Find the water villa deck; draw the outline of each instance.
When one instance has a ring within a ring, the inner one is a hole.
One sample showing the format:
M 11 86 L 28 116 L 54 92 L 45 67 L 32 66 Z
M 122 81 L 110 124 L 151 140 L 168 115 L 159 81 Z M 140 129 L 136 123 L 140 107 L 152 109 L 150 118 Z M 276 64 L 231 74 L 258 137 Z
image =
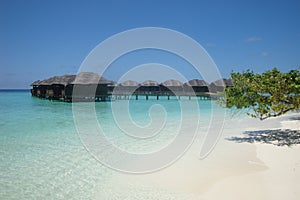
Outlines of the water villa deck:
M 31 92 L 32 96 L 53 100 L 58 100 L 70 102 L 75 101 L 107 101 L 123 99 L 136 99 L 134 100 L 143 99 L 148 100 L 153 98 L 158 100 L 161 99 L 181 98 L 194 99 L 196 98 L 201 99 L 209 99 L 216 98 L 216 93 L 224 90 L 224 88 L 232 86 L 231 80 L 225 79 L 218 80 L 210 84 L 207 83 L 203 80 L 194 79 L 184 83 L 177 80 L 168 80 L 162 83 L 157 82 L 152 80 L 148 80 L 141 83 L 129 80 L 119 83 L 105 79 L 97 74 L 89 72 L 83 72 L 76 75 L 55 76 L 41 81 L 37 80 L 31 84 L 32 87 Z

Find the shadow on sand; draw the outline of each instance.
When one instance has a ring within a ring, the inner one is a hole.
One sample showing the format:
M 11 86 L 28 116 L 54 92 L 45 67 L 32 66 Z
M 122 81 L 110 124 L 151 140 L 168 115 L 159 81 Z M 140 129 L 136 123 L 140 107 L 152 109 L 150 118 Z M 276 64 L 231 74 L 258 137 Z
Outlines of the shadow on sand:
M 300 121 L 300 116 L 293 116 L 289 118 L 289 120 L 294 121 Z
M 278 146 L 290 146 L 298 144 L 300 144 L 300 130 L 281 129 L 278 129 L 274 130 L 266 130 L 252 131 L 248 131 L 244 132 L 244 136 L 240 137 L 232 137 L 227 139 L 227 140 L 232 141 L 234 141 L 238 143 L 246 142 L 250 143 L 259 142 L 268 144 L 272 144 Z

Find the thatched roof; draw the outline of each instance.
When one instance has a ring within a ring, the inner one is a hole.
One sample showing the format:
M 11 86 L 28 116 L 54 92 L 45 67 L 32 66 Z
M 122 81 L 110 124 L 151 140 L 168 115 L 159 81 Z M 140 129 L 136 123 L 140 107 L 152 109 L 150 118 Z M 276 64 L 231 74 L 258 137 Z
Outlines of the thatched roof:
M 162 85 L 167 87 L 172 86 L 183 86 L 183 83 L 180 81 L 171 79 L 169 80 L 168 80 L 162 83 Z
M 146 80 L 148 81 L 145 81 L 140 85 L 145 86 L 159 86 L 159 83 L 156 81 L 150 80 Z
M 55 76 L 44 80 L 39 82 L 38 85 L 49 85 L 56 84 L 65 85 L 65 86 L 69 84 L 70 84 L 70 82 L 74 81 L 75 77 L 75 75 L 65 75 L 63 76 Z
M 80 72 L 76 77 L 76 79 L 70 84 L 108 84 L 112 82 L 110 81 L 109 81 L 103 77 L 100 77 L 99 74 L 91 72 Z
M 130 80 L 126 80 L 128 81 L 125 81 L 119 84 L 121 86 L 135 86 L 133 87 L 139 86 L 139 83 L 135 81 Z
M 208 85 L 204 80 L 194 79 L 192 80 L 191 80 L 185 83 L 184 85 L 191 86 L 208 86 Z
M 212 84 L 215 84 L 213 85 L 223 87 L 228 86 L 233 86 L 233 83 L 231 79 L 222 79 L 212 82 Z
M 74 84 L 107 84 L 111 86 L 129 86 L 133 87 L 144 86 L 157 86 L 161 85 L 167 87 L 182 87 L 183 85 L 188 86 L 205 86 L 209 85 L 203 80 L 195 79 L 189 81 L 184 84 L 180 81 L 172 79 L 166 81 L 160 84 L 156 81 L 150 80 L 144 81 L 144 82 L 140 84 L 137 82 L 132 80 L 128 80 L 118 84 L 116 82 L 108 80 L 96 73 L 90 72 L 82 72 L 77 75 L 71 75 L 55 76 L 41 81 L 39 80 L 35 81 L 30 85 L 33 86 L 46 85 L 50 85 L 57 84 L 67 86 L 65 85 Z M 231 79 L 221 79 L 211 83 L 210 86 L 219 86 L 223 87 L 228 86 L 233 86 L 233 83 Z
M 41 81 L 39 80 L 34 81 L 32 84 L 31 82 L 31 86 L 38 86 Z
M 31 84 L 32 86 L 45 85 L 50 85 L 57 84 L 67 86 L 65 85 L 74 84 L 107 84 L 111 83 L 111 82 L 95 73 L 89 72 L 82 72 L 77 75 L 69 75 L 57 76 L 51 77 L 47 79 L 41 81 L 39 80 L 36 81 Z

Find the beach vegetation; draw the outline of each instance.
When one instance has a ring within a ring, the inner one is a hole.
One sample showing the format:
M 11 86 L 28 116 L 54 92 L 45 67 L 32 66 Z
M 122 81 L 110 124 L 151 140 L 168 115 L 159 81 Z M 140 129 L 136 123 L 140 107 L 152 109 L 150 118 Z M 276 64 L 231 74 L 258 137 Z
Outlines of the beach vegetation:
M 280 72 L 276 67 L 261 74 L 248 70 L 242 73 L 238 72 L 231 72 L 231 78 L 234 84 L 232 87 L 227 87 L 221 95 L 218 102 L 219 104 L 228 108 L 235 108 L 238 110 L 246 110 L 247 114 L 253 117 L 263 120 L 272 117 L 276 117 L 284 114 L 290 111 L 299 111 L 300 107 L 300 70 L 290 70 L 289 72 L 285 73 Z

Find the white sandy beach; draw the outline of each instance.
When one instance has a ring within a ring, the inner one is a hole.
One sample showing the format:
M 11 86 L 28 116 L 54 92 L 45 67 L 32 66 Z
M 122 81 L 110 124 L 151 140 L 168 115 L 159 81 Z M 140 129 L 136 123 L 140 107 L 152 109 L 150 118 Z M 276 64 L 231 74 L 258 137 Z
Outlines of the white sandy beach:
M 227 121 L 221 138 L 214 150 L 208 157 L 203 160 L 199 160 L 198 156 L 200 149 L 200 141 L 196 141 L 186 155 L 170 167 L 155 173 L 143 175 L 132 175 L 119 173 L 118 175 L 111 177 L 105 188 L 100 188 L 96 199 L 113 199 L 114 196 L 119 198 L 128 199 L 225 199 L 299 199 L 300 195 L 300 145 L 289 147 L 281 147 L 269 144 L 253 143 L 235 143 L 237 142 L 225 140 L 232 136 L 240 136 L 245 131 L 273 129 L 299 129 L 300 122 L 296 119 L 300 116 L 299 113 L 292 113 L 285 116 L 261 121 L 257 119 L 243 118 L 236 117 Z M 137 195 L 133 198 L 132 193 Z

